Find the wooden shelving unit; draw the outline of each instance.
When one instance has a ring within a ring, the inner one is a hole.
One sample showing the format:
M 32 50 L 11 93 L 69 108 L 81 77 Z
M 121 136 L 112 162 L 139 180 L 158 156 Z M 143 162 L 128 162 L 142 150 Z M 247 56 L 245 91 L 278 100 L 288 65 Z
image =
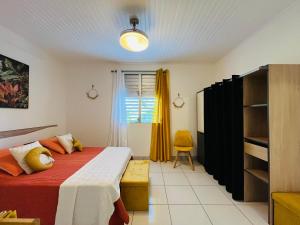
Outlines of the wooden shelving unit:
M 262 146 L 249 143 L 245 141 L 244 144 L 244 153 L 253 156 L 255 158 L 261 159 L 262 160 L 268 162 L 268 148 Z
M 268 196 L 269 170 L 268 166 L 269 158 L 269 141 L 268 110 L 268 67 L 263 67 L 258 70 L 246 75 L 243 80 L 243 94 L 244 116 L 244 191 L 244 201 L 268 201 Z
M 251 143 L 260 145 L 265 146 L 267 147 L 269 143 L 269 138 L 267 137 L 244 137 L 245 141 Z
M 268 172 L 263 170 L 255 169 L 245 169 L 245 171 L 246 171 L 259 179 L 266 183 L 270 182 L 269 181 Z
M 244 142 L 244 201 L 269 201 L 269 223 L 273 225 L 273 203 L 271 197 L 272 192 L 300 192 L 300 170 L 298 170 L 300 155 L 299 147 L 300 119 L 300 107 L 299 103 L 300 95 L 300 65 L 290 65 L 283 64 L 279 65 L 271 65 L 265 66 L 245 75 L 243 80 Z
M 267 107 L 267 104 L 265 103 L 260 103 L 262 104 L 259 104 L 245 105 L 242 107 L 247 108 L 253 107 L 251 108 L 262 107 Z

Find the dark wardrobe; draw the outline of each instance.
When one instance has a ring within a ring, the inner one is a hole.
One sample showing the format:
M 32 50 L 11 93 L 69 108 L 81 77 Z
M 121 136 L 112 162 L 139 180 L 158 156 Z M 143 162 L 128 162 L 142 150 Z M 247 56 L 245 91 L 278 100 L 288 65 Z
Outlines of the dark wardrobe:
M 222 82 L 218 82 L 209 87 L 204 89 L 204 166 L 207 172 L 213 176 L 218 182 L 221 185 L 225 185 L 227 191 L 232 193 L 233 200 L 243 200 L 244 187 L 243 166 L 243 84 L 243 78 L 235 75 L 231 79 L 223 80 Z

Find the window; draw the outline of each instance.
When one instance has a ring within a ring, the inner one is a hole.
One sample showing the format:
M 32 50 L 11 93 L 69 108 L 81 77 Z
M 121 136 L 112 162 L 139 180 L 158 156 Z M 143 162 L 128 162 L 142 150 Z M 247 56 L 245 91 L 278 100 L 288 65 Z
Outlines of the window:
M 128 94 L 126 98 L 125 103 L 127 115 L 127 123 L 152 123 L 152 119 L 155 101 L 155 90 L 156 76 L 154 72 L 149 73 L 135 72 L 131 72 L 129 73 L 125 73 L 125 84 Z

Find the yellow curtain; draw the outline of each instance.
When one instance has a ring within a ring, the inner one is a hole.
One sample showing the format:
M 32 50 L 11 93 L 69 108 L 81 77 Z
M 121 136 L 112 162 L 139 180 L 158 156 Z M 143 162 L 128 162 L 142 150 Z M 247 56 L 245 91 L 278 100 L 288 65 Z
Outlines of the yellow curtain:
M 155 87 L 156 97 L 155 106 L 154 110 L 152 128 L 151 142 L 150 155 L 150 159 L 154 161 L 169 161 L 171 158 L 171 151 L 170 128 L 170 102 L 169 95 L 169 71 L 167 70 L 160 69 L 156 71 L 156 89 Z

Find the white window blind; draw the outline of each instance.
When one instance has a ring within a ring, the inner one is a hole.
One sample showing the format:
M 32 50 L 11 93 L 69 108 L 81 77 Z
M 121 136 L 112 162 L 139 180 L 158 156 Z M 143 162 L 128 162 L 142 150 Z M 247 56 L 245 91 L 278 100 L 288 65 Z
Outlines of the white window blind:
M 126 102 L 127 120 L 128 123 L 152 123 L 152 117 L 154 108 L 155 98 L 155 89 L 156 77 L 155 73 L 131 72 L 127 72 L 129 73 L 124 73 L 125 77 L 125 84 L 128 94 L 126 98 Z

